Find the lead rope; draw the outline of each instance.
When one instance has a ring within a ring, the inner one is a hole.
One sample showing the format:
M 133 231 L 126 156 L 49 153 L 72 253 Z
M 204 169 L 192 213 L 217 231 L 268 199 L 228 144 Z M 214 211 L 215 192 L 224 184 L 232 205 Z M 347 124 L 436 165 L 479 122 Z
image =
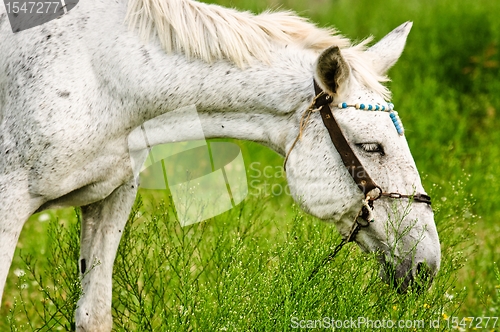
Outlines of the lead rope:
M 302 282 L 300 286 L 311 281 L 317 274 L 321 268 L 325 266 L 329 263 L 335 259 L 336 255 L 340 252 L 344 245 L 348 243 L 353 241 L 361 226 L 357 221 L 357 217 L 351 228 L 347 237 L 342 239 L 340 243 L 336 245 L 333 251 L 320 261 L 311 272 L 305 281 Z M 295 287 L 290 293 L 289 297 L 294 297 L 299 287 Z M 284 303 L 286 298 L 284 298 L 276 308 L 282 307 Z
M 320 268 L 324 266 L 333 260 L 343 247 L 346 244 L 353 241 L 358 233 L 362 226 L 357 220 L 362 214 L 362 210 L 360 210 L 353 223 L 347 237 L 342 239 L 340 243 L 334 248 L 333 252 L 329 253 L 312 271 L 309 276 L 307 281 L 311 281 L 318 272 Z M 369 199 L 363 200 L 363 207 L 366 203 L 366 205 L 371 217 L 371 211 L 372 209 L 369 204 Z

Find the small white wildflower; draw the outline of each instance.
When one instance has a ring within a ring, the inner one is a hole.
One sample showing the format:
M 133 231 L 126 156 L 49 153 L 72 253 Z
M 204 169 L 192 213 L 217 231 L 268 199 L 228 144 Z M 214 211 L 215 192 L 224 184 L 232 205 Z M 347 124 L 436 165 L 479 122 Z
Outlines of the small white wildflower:
M 14 273 L 17 277 L 21 277 L 25 275 L 25 271 L 21 269 L 16 269 L 15 268 Z
M 51 218 L 49 214 L 47 213 L 43 213 L 39 215 L 38 220 L 40 222 L 45 222 L 50 220 Z

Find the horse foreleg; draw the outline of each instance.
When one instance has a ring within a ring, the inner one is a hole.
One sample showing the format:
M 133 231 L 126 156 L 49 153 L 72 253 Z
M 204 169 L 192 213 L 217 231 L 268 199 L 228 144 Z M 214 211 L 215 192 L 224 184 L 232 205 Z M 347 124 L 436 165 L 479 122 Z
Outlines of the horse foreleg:
M 40 198 L 35 198 L 30 195 L 28 191 L 28 186 L 27 182 L 22 180 L 15 176 L 11 175 L 7 176 L 0 176 L 0 300 L 1 300 L 7 277 L 12 261 L 12 260 L 21 231 L 25 222 L 36 210 L 40 206 L 41 202 Z
M 79 264 L 82 277 L 82 286 L 83 294 L 78 303 L 76 314 L 76 331 L 110 331 L 112 327 L 111 302 L 112 298 L 112 276 L 113 264 L 121 237 L 137 192 L 135 183 L 132 179 L 130 182 L 119 187 L 109 196 L 103 200 L 84 207 L 82 207 L 82 224 L 80 258 Z

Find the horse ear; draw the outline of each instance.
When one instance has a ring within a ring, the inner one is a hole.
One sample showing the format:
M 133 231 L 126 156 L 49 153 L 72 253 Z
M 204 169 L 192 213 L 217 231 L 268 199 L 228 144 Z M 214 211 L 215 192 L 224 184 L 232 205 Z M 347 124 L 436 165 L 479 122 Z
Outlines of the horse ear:
M 342 56 L 339 47 L 333 46 L 323 51 L 319 57 L 317 63 L 315 77 L 318 84 L 323 90 L 331 94 L 337 94 L 339 90 L 348 79 L 350 70 L 348 65 Z
M 407 38 L 412 26 L 412 22 L 406 22 L 395 29 L 388 34 L 377 43 L 366 51 L 372 53 L 375 68 L 380 75 L 385 75 L 389 69 L 393 66 L 402 54 Z

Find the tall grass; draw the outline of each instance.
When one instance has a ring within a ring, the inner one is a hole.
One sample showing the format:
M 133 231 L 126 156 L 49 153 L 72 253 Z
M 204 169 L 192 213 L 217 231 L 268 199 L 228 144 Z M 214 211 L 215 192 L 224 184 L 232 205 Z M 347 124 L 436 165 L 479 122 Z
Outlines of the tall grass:
M 146 207 L 138 200 L 132 212 L 121 243 L 115 265 L 113 309 L 116 331 L 239 331 L 256 330 L 261 331 L 288 330 L 305 320 L 321 320 L 323 324 L 332 324 L 332 319 L 336 321 L 364 318 L 373 320 L 400 321 L 429 325 L 431 321 L 439 321 L 443 326 L 446 317 L 457 315 L 465 293 L 455 288 L 456 272 L 462 267 L 464 243 L 468 230 L 466 225 L 441 229 L 445 257 L 441 271 L 430 290 L 419 295 L 411 291 L 405 295 L 400 295 L 382 282 L 378 275 L 379 265 L 374 256 L 362 255 L 354 245 L 344 248 L 332 263 L 320 264 L 340 239 L 334 228 L 302 213 L 294 207 L 289 217 L 283 220 L 264 208 L 260 198 L 249 198 L 237 208 L 206 222 L 182 228 L 175 218 L 170 199 L 166 199 Z M 63 226 L 55 219 L 51 220 L 49 234 L 54 243 L 48 256 L 50 265 L 58 268 L 36 271 L 31 261 L 25 260 L 27 273 L 18 279 L 19 300 L 9 314 L 9 323 L 12 331 L 69 329 L 74 326 L 73 315 L 80 290 L 74 262 L 65 258 L 77 254 L 78 239 L 75 235 L 79 221 L 78 212 L 69 225 Z M 454 202 L 436 206 L 437 214 L 449 213 L 459 206 L 471 204 L 463 197 Z M 43 297 L 27 300 L 25 284 L 34 284 L 42 290 Z M 358 325 L 363 330 L 373 330 L 370 325 Z M 313 270 L 319 271 L 311 278 Z
M 258 11 L 270 6 L 294 9 L 323 25 L 333 25 L 349 37 L 359 40 L 372 33 L 378 39 L 407 19 L 415 22 L 404 53 L 390 73 L 393 101 L 405 124 L 407 138 L 426 188 L 433 197 L 436 220 L 442 244 L 442 269 L 429 291 L 420 296 L 411 292 L 405 296 L 398 295 L 379 280 L 375 257 L 362 255 L 353 244 L 343 249 L 335 261 L 321 268 L 314 279 L 306 281 L 310 273 L 339 240 L 333 228 L 298 211 L 287 195 L 275 196 L 267 190 L 257 190 L 239 207 L 207 222 L 184 228 L 179 228 L 167 197 L 163 203 L 144 198 L 143 206 L 138 202 L 125 232 L 115 266 L 113 311 L 116 330 L 144 331 L 151 330 L 187 331 L 194 330 L 292 330 L 293 318 L 314 320 L 326 317 L 345 319 L 358 316 L 376 319 L 440 320 L 440 330 L 447 330 L 453 317 L 500 316 L 500 276 L 498 270 L 500 231 L 500 211 L 498 207 L 500 183 L 500 120 L 498 114 L 500 102 L 500 55 L 498 51 L 500 36 L 500 2 L 487 0 L 333 1 L 309 1 L 288 0 L 280 3 L 261 0 L 220 0 L 220 4 Z M 0 330 L 63 330 L 71 328 L 75 303 L 78 293 L 76 256 L 78 219 L 73 210 L 45 212 L 31 218 L 22 234 L 0 310 Z M 282 165 L 281 157 L 254 144 L 239 142 L 247 162 L 260 161 L 260 167 Z M 267 181 L 284 187 L 284 178 L 257 178 L 249 172 L 258 185 Z

